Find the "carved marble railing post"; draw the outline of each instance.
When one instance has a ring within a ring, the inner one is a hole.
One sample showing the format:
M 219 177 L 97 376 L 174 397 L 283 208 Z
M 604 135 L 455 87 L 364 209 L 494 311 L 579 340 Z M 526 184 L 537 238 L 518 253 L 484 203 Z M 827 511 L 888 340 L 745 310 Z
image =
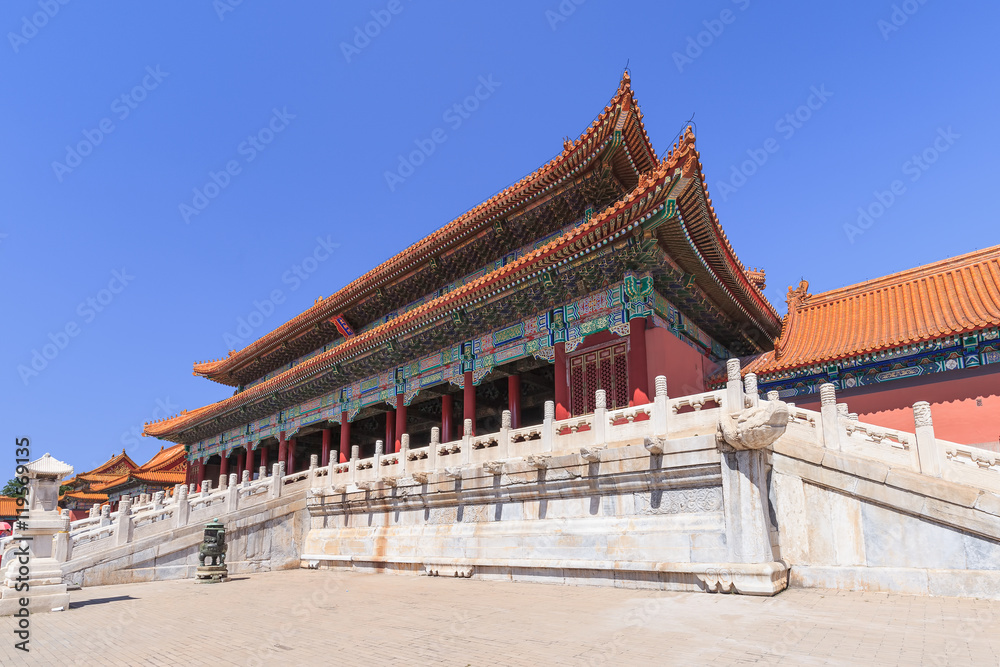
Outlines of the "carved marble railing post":
M 654 397 L 652 418 L 653 436 L 663 438 L 667 436 L 669 428 L 669 419 L 667 377 L 660 375 L 655 377 L 654 381 L 655 393 Z M 602 420 L 602 428 L 604 420 Z
M 778 391 L 772 390 L 767 392 L 766 397 L 768 401 L 776 401 L 780 400 Z
M 733 415 L 740 412 L 745 408 L 744 401 L 743 386 L 741 378 L 741 364 L 739 358 L 732 358 L 727 360 L 726 411 Z
M 267 470 L 266 466 L 261 465 L 263 466 L 259 466 L 258 473 L 258 480 L 264 480 L 267 476 Z
M 232 483 L 227 485 L 225 499 L 225 510 L 227 513 L 234 512 L 238 509 L 239 503 L 239 489 L 235 482 L 235 473 L 229 477 L 231 477 Z
M 153 496 L 152 500 L 153 510 L 161 510 L 164 505 L 165 491 L 157 491 Z
M 510 410 L 503 410 L 501 416 L 501 425 L 498 437 L 498 447 L 497 458 L 502 459 L 508 458 L 509 454 L 510 433 L 512 422 L 512 418 Z
M 329 455 L 329 459 L 327 467 L 327 485 L 332 488 L 333 484 L 334 474 L 335 467 L 338 465 L 339 457 L 339 450 L 335 450 L 331 449 Z
M 855 421 L 855 422 L 859 421 L 859 417 L 858 413 L 849 413 L 847 418 L 851 421 Z
M 824 383 L 820 387 L 822 429 L 825 447 L 834 450 L 840 450 L 840 438 L 839 417 L 837 412 L 836 393 L 836 386 L 831 383 Z
M 120 501 L 117 519 L 115 529 L 115 542 L 116 546 L 122 546 L 132 541 L 133 533 L 133 522 L 131 514 L 131 503 L 130 498 L 126 496 Z
M 63 563 L 69 561 L 72 557 L 72 542 L 68 531 L 59 531 L 53 537 L 53 558 L 58 562 Z
M 759 403 L 760 398 L 759 393 L 756 374 L 752 373 L 747 373 L 744 379 L 744 388 L 747 403 L 749 407 L 756 407 Z
M 312 454 L 310 457 L 310 461 L 308 471 L 307 484 L 309 488 L 313 488 L 316 477 L 316 473 L 319 461 L 318 455 Z
M 431 471 L 435 470 L 437 466 L 437 461 L 438 451 L 440 444 L 440 428 L 436 426 L 431 428 L 431 436 L 428 457 L 428 470 Z
M 211 493 L 212 489 L 212 483 L 210 479 L 205 479 L 202 483 L 201 497 L 206 497 Z
M 400 452 L 398 453 L 399 459 L 399 467 L 400 475 L 405 475 L 407 467 L 409 451 L 410 437 L 408 433 L 403 433 L 400 438 Z
M 241 486 L 245 488 L 249 486 L 251 479 L 251 470 L 242 470 Z
M 606 437 L 608 424 L 606 391 L 602 389 L 598 389 L 595 393 L 595 409 L 592 427 L 593 437 L 595 446 L 602 446 L 606 444 Z M 655 399 L 654 401 L 654 412 L 655 410 Z
M 918 470 L 924 474 L 940 478 L 942 474 L 942 453 L 936 441 L 933 425 L 930 404 L 924 400 L 913 404 L 913 409 L 915 424 L 915 448 L 917 452 L 917 460 Z
M 463 423 L 463 432 L 461 449 L 462 463 L 464 465 L 468 464 L 471 460 L 471 455 L 472 419 L 465 419 Z
M 190 483 L 188 493 L 189 496 L 195 494 L 197 491 L 197 487 L 198 487 L 197 483 Z
M 88 513 L 88 518 L 92 519 L 97 517 L 99 511 L 100 505 L 96 503 L 93 504 Z
M 225 491 L 227 488 L 228 475 L 224 474 L 220 474 L 218 488 L 221 491 Z
M 110 511 L 111 511 L 110 505 L 106 504 L 101 507 L 100 520 L 99 526 L 103 527 L 106 526 L 111 525 Z
M 355 483 L 357 478 L 357 467 L 360 451 L 360 445 L 352 445 L 351 456 L 349 464 L 349 480 L 351 483 Z
M 282 469 L 280 461 L 272 464 L 272 472 L 269 496 L 271 499 L 278 498 L 281 496 L 283 486 L 282 477 Z
M 381 459 L 383 458 L 384 444 L 382 440 L 377 440 L 375 446 L 375 451 L 373 459 L 373 470 L 376 479 L 381 479 L 382 476 L 381 471 Z
M 554 447 L 554 431 L 555 405 L 553 401 L 545 401 L 544 406 L 544 414 L 541 437 L 542 443 L 542 450 L 546 452 L 552 451 Z

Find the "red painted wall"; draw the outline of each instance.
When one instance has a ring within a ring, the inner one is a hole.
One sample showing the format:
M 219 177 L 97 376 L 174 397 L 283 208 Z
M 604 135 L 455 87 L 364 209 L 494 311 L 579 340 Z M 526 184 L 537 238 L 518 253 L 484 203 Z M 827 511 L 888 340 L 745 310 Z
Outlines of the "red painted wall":
M 702 354 L 682 341 L 669 331 L 662 328 L 647 328 L 646 333 L 647 359 L 647 369 L 649 381 L 649 397 L 655 394 L 654 380 L 657 375 L 667 376 L 668 396 L 677 397 L 705 392 L 706 365 L 712 364 Z
M 838 396 L 838 401 L 847 403 L 851 412 L 857 412 L 861 421 L 910 432 L 914 430 L 912 404 L 918 401 L 927 401 L 931 404 L 935 435 L 944 440 L 1000 451 L 1000 368 L 985 367 L 941 373 L 936 379 L 932 376 L 896 381 L 866 389 L 842 391 Z M 818 400 L 798 403 L 805 408 L 819 411 Z

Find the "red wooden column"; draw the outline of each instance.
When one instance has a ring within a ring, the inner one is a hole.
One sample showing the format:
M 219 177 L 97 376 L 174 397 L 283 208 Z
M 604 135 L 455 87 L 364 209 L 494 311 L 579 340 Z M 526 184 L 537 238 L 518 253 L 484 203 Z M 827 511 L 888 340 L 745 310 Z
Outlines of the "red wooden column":
M 260 465 L 265 468 L 265 474 L 270 474 L 270 470 L 268 467 L 268 460 L 269 446 L 262 446 L 261 449 L 261 460 Z
M 200 492 L 204 478 L 205 472 L 204 457 L 198 459 L 197 486 L 197 488 Z
M 390 453 L 392 449 L 395 437 L 394 435 L 396 422 L 396 411 L 390 409 L 385 414 L 385 424 L 384 453 Z
M 221 459 L 220 464 L 220 476 L 226 476 L 228 481 L 229 456 L 220 456 Z
M 321 466 L 326 467 L 329 463 L 329 457 L 331 441 L 331 428 L 322 429 L 322 435 Z
M 446 394 L 441 397 L 442 405 L 442 418 L 440 438 L 441 442 L 450 442 L 452 439 L 452 395 Z
M 236 468 L 237 482 L 241 481 L 242 477 L 242 473 L 244 469 L 244 455 L 241 450 L 237 449 L 236 452 Z
M 473 371 L 467 371 L 464 375 L 463 417 L 463 419 L 469 419 L 472 423 L 472 431 L 471 435 L 475 435 L 476 429 L 476 412 L 475 389 L 473 382 Z
M 555 393 L 555 420 L 567 419 L 571 416 L 569 400 L 568 373 L 564 342 L 557 342 L 554 347 L 555 352 L 554 359 L 555 383 L 554 391 Z
M 294 469 L 295 459 L 296 439 L 293 438 L 288 441 L 287 451 L 286 474 L 290 474 L 296 471 Z
M 350 454 L 350 424 L 347 412 L 342 412 L 340 439 L 339 462 L 342 463 L 346 463 Z
M 279 436 L 278 463 L 285 462 L 287 461 L 287 444 L 286 435 L 285 431 L 280 431 Z M 288 471 L 285 472 L 288 474 Z
M 250 479 L 253 480 L 254 470 L 254 452 L 250 443 L 245 446 L 246 448 L 246 470 L 248 470 L 250 474 Z
M 395 424 L 394 453 L 400 452 L 401 446 L 402 435 L 407 432 L 407 408 L 404 403 L 404 394 L 397 394 L 396 399 Z
M 509 410 L 511 414 L 511 427 L 516 429 L 520 427 L 521 396 L 521 383 L 519 374 L 508 375 Z
M 628 358 L 629 406 L 649 404 L 646 344 L 645 340 L 646 318 L 635 318 L 629 321 L 629 348 Z

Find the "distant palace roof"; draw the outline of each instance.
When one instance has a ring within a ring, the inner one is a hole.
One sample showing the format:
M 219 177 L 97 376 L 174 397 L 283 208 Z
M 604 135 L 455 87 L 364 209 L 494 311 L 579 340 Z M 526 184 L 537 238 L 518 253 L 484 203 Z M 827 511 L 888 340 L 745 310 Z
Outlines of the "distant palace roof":
M 607 243 L 624 243 L 623 235 L 651 234 L 651 241 L 670 250 L 671 259 L 727 312 L 742 315 L 772 339 L 779 334 L 781 323 L 776 312 L 736 256 L 712 208 L 693 135 L 689 128 L 663 162 L 641 176 L 635 188 L 608 208 L 528 254 L 469 283 L 406 312 L 388 322 L 354 336 L 342 343 L 276 376 L 222 401 L 146 425 L 144 435 L 173 439 L 188 428 L 287 390 L 306 378 L 325 373 L 351 357 L 385 345 L 395 337 L 417 331 L 458 310 L 493 297 L 553 267 L 579 257 Z M 669 199 L 676 199 L 679 212 L 654 230 L 644 232 L 640 223 L 663 210 Z
M 127 455 L 123 449 L 121 453 L 113 456 L 106 462 L 93 470 L 78 474 L 62 483 L 64 485 L 89 487 L 95 484 L 102 484 L 120 477 L 139 466 Z
M 1000 245 L 815 295 L 808 294 L 808 283 L 803 281 L 797 289 L 788 288 L 788 311 L 783 321 L 783 329 L 774 351 L 764 353 L 745 366 L 743 370 L 762 376 L 796 368 L 923 342 L 1000 325 Z
M 103 483 L 93 485 L 90 490 L 97 493 L 105 493 L 118 487 L 134 481 L 143 482 L 165 486 L 172 486 L 186 481 L 186 458 L 183 444 L 167 448 L 163 448 L 145 464 L 125 474 L 111 479 Z
M 579 139 L 565 142 L 563 151 L 545 165 L 381 264 L 348 285 L 239 351 L 230 352 L 228 358 L 195 364 L 193 373 L 233 387 L 242 383 L 233 374 L 251 365 L 261 366 L 260 358 L 343 313 L 351 304 L 413 272 L 436 256 L 468 242 L 498 219 L 531 201 L 543 199 L 552 189 L 580 176 L 596 164 L 595 156 L 619 134 L 626 150 L 614 152 L 609 165 L 618 173 L 630 173 L 628 187 L 632 187 L 642 173 L 648 172 L 656 166 L 657 156 L 642 124 L 642 115 L 631 89 L 629 74 L 625 73 L 616 94 Z

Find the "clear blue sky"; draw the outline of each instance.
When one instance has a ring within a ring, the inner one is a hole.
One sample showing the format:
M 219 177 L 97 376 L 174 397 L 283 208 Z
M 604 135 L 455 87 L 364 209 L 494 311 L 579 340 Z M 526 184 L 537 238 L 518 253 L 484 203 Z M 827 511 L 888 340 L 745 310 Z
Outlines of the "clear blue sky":
M 786 288 L 805 276 L 815 293 L 1000 242 L 993 202 L 1000 144 L 996 36 L 1000 6 L 993 2 L 904 2 L 877 1 L 768 3 L 752 0 L 689 3 L 533 2 L 474 3 L 370 2 L 109 2 L 7 0 L 0 11 L 0 82 L 4 103 L 0 108 L 0 269 L 3 279 L 2 434 L 4 475 L 12 466 L 15 435 L 30 435 L 35 456 L 48 451 L 85 471 L 124 448 L 140 463 L 160 448 L 160 441 L 132 437 L 146 420 L 227 397 L 233 390 L 191 375 L 192 362 L 223 356 L 239 324 L 278 289 L 282 298 L 267 317 L 255 317 L 251 338 L 258 337 L 548 160 L 561 150 L 563 136 L 577 137 L 613 94 L 627 61 L 653 145 L 662 152 L 693 112 L 703 163 L 722 224 L 744 264 L 767 269 L 767 295 L 782 313 Z M 439 127 L 445 138 L 418 168 L 390 188 L 385 175 Z M 851 240 L 844 229 L 896 182 L 895 201 Z M 444 112 L 477 91 L 481 77 L 492 82 L 478 108 L 465 118 Z M 318 248 L 317 237 L 338 246 L 303 279 L 294 270 Z M 37 375 L 23 373 L 48 343 L 64 345 Z M 733 174 L 750 152 L 768 159 L 744 182 Z M 384 23 L 367 42 L 356 33 L 378 17 Z M 225 187 L 207 187 L 214 199 L 199 200 L 212 171 Z M 797 111 L 805 122 L 778 122 Z M 933 164 L 911 162 L 926 150 Z

